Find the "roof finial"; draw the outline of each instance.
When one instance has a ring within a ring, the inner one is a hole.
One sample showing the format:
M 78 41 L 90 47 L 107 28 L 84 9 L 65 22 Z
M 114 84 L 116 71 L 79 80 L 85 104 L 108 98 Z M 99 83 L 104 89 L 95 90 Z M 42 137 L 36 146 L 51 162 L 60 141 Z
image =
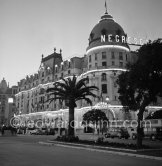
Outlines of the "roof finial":
M 106 0 L 105 1 L 105 10 L 106 10 L 105 14 L 108 14 L 107 9 L 107 5 Z

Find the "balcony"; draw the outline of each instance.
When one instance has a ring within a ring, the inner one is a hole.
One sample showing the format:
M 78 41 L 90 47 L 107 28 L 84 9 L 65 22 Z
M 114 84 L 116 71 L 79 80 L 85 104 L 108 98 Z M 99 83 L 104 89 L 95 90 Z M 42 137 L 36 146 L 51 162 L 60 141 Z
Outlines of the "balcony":
M 106 65 L 108 66 L 102 66 L 92 67 L 89 69 L 87 69 L 87 71 L 95 70 L 104 69 L 109 69 L 118 68 L 125 69 L 125 67 L 121 66 L 123 67 L 116 66 L 118 65 L 112 65 L 114 66 L 110 65 Z M 86 69 L 85 71 L 86 73 Z

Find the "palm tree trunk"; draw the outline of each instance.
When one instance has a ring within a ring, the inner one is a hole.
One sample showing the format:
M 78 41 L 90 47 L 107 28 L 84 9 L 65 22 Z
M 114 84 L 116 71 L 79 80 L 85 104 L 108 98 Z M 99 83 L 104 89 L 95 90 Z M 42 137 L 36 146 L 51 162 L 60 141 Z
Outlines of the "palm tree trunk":
M 74 107 L 70 107 L 69 105 L 69 120 L 68 131 L 68 135 L 71 136 L 75 136 L 74 129 Z

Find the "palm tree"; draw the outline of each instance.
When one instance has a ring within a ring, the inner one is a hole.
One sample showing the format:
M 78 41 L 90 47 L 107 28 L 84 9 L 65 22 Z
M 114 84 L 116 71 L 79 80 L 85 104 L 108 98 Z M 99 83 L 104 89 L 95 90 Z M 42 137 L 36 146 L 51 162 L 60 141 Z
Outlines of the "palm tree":
M 47 89 L 47 93 L 49 93 L 51 97 L 47 100 L 50 101 L 50 102 L 58 100 L 63 101 L 65 101 L 66 106 L 70 107 L 69 108 L 69 119 L 68 130 L 68 134 L 69 136 L 73 136 L 75 135 L 74 130 L 74 110 L 77 105 L 76 104 L 77 101 L 80 100 L 86 100 L 88 104 L 92 105 L 92 102 L 90 98 L 88 97 L 98 97 L 97 95 L 92 92 L 93 91 L 97 91 L 98 89 L 98 87 L 94 86 L 87 86 L 86 84 L 88 80 L 88 78 L 84 78 L 80 79 L 74 75 L 73 77 L 69 77 L 65 79 L 64 78 L 59 81 L 60 82 L 56 82 L 52 85 L 54 86 L 53 88 L 49 88 Z

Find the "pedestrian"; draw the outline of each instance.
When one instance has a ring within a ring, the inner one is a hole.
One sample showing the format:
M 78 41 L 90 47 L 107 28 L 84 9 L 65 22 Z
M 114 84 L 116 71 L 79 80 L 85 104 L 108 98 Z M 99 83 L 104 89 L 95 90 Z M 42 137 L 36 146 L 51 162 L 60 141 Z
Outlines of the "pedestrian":
M 1 130 L 2 134 L 3 137 L 4 134 L 5 126 L 3 125 Z
M 99 128 L 97 128 L 97 132 L 99 136 Z

